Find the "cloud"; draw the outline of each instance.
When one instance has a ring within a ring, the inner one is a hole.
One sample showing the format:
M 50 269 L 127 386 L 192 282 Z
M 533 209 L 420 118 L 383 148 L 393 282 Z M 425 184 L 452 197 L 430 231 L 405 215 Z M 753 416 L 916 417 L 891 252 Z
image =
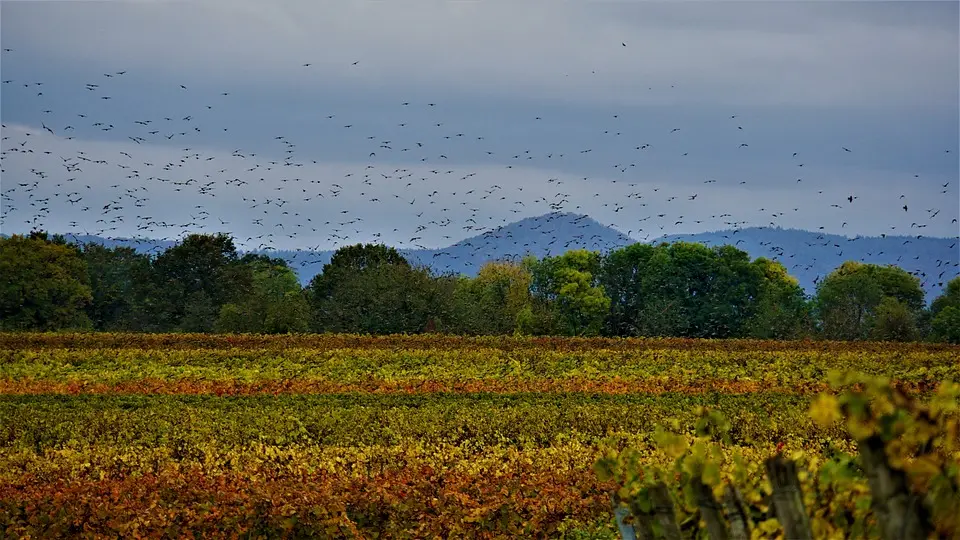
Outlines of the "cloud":
M 497 225 L 554 210 L 586 213 L 639 239 L 744 225 L 779 225 L 848 234 L 896 233 L 955 236 L 958 214 L 956 154 L 958 101 L 957 3 L 852 2 L 395 3 L 224 0 L 197 2 L 4 2 L 2 24 L 4 80 L 17 79 L 4 87 L 3 229 L 106 230 L 106 234 L 175 237 L 185 231 L 229 230 L 247 246 L 303 247 L 379 239 L 400 246 L 442 246 Z M 40 128 L 42 122 L 56 129 L 56 138 Z
M 195 84 L 364 88 L 385 91 L 414 88 L 486 95 L 625 104 L 718 103 L 729 105 L 791 105 L 827 107 L 941 106 L 957 102 L 957 27 L 943 22 L 957 20 L 957 3 L 910 3 L 909 8 L 884 3 L 786 2 L 638 2 L 634 3 L 458 2 L 423 2 L 417 3 L 222 0 L 198 2 L 4 3 L 3 33 L 58 62 L 96 65 L 102 69 L 142 71 Z
M 328 248 L 347 243 L 378 240 L 399 247 L 441 247 L 507 223 L 557 210 L 587 214 L 642 241 L 663 235 L 749 226 L 777 225 L 853 235 L 886 233 L 955 236 L 956 227 L 948 222 L 960 213 L 959 205 L 930 190 L 906 190 L 906 199 L 899 199 L 903 184 L 897 172 L 816 165 L 806 185 L 790 178 L 775 183 L 753 180 L 783 173 L 780 162 L 757 162 L 707 183 L 701 170 L 643 165 L 633 181 L 607 174 L 585 178 L 556 169 L 461 162 L 421 164 L 288 161 L 200 147 L 182 148 L 147 143 L 70 140 L 27 126 L 6 124 L 4 164 L 4 181 L 2 229 L 14 232 L 35 228 L 116 236 L 176 238 L 187 232 L 230 232 L 243 247 Z M 956 201 L 956 182 L 950 192 Z

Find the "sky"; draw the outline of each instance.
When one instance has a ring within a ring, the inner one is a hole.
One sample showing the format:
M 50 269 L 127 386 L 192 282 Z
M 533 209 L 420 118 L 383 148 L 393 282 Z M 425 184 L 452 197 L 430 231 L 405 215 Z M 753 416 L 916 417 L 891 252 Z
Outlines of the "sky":
M 175 239 L 188 232 L 229 232 L 244 248 L 327 249 L 350 243 L 377 241 L 400 247 L 442 247 L 497 226 L 553 211 L 584 213 L 639 240 L 745 226 L 780 226 L 849 235 L 895 234 L 958 237 L 958 174 L 960 99 L 959 2 L 336 2 L 243 0 L 4 2 L 0 3 L 0 118 L 3 122 L 0 231 L 9 234 L 34 230 Z

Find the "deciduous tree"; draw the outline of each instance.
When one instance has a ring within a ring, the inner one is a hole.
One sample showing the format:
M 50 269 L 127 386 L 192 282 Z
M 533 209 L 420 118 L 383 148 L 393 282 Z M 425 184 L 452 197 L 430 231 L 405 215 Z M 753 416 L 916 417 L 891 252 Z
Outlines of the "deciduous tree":
M 436 320 L 449 314 L 451 288 L 447 286 L 445 281 L 434 278 L 427 269 L 412 267 L 395 249 L 377 245 L 357 245 L 339 249 L 320 273 L 311 280 L 308 295 L 313 316 L 313 328 L 317 331 L 350 332 L 381 334 L 421 332 L 436 324 Z
M 455 295 L 457 317 L 465 333 L 476 334 L 510 334 L 518 329 L 518 315 L 532 304 L 530 289 L 532 277 L 528 269 L 517 263 L 496 261 L 485 264 L 479 271 L 475 278 L 465 278 L 458 280 Z
M 930 308 L 931 322 L 931 339 L 938 341 L 943 341 L 951 343 L 960 343 L 960 277 L 954 277 L 947 285 L 943 293 L 933 301 Z
M 606 331 L 615 335 L 672 336 L 721 338 L 747 335 L 761 323 L 757 318 L 764 308 L 768 317 L 794 310 L 798 288 L 774 263 L 763 260 L 751 263 L 749 255 L 731 246 L 711 248 L 695 243 L 678 242 L 656 246 L 635 244 L 613 251 L 604 258 L 600 280 L 611 299 L 611 308 Z
M 250 275 L 241 264 L 232 238 L 222 233 L 217 235 L 199 234 L 189 235 L 182 242 L 160 254 L 155 261 L 154 265 L 158 296 L 155 302 L 158 309 L 158 319 L 162 328 L 184 331 L 211 331 L 218 317 L 221 306 L 245 296 L 250 290 Z
M 66 243 L 60 235 L 50 239 L 45 232 L 37 232 L 28 236 L 14 235 L 8 238 L 0 238 L 0 322 L 1 330 L 36 330 L 81 329 L 90 327 L 91 323 L 84 310 L 92 298 L 86 266 L 77 247 Z
M 569 335 L 593 335 L 600 331 L 610 306 L 610 301 L 598 279 L 601 262 L 599 253 L 586 250 L 571 250 L 559 256 L 545 258 L 529 265 L 532 277 L 532 289 L 534 296 L 550 305 L 562 332 Z
M 157 293 L 151 287 L 154 282 L 150 257 L 145 254 L 139 254 L 133 248 L 125 247 L 108 248 L 98 243 L 87 243 L 82 248 L 82 257 L 86 264 L 92 292 L 92 301 L 86 310 L 96 330 L 119 330 L 141 331 L 154 329 L 153 316 L 149 298 Z
M 815 304 L 820 326 L 824 336 L 831 339 L 850 340 L 870 338 L 875 320 L 875 312 L 885 298 L 889 297 L 901 303 L 914 317 L 923 305 L 923 292 L 918 279 L 900 268 L 847 261 L 827 276 L 818 284 Z M 894 309 L 893 304 L 887 303 L 888 308 Z
M 220 308 L 216 329 L 223 332 L 287 333 L 307 331 L 309 326 L 309 307 L 296 275 L 282 259 L 273 259 L 263 256 L 246 255 L 240 262 L 251 272 L 251 285 L 249 294 L 233 302 L 225 304 Z

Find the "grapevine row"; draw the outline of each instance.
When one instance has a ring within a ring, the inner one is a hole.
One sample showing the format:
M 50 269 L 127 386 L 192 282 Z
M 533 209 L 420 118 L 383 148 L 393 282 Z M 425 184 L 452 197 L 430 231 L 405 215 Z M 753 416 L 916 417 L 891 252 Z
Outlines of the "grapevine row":
M 684 350 L 699 353 L 709 351 L 754 352 L 788 351 L 855 352 L 887 354 L 918 352 L 958 352 L 960 346 L 942 343 L 900 342 L 895 343 L 806 340 L 786 341 L 742 339 L 638 338 L 483 336 L 478 337 L 438 334 L 396 335 L 320 334 L 264 335 L 241 334 L 160 334 L 99 332 L 95 333 L 0 333 L 0 349 L 18 350 L 56 348 L 89 349 L 94 348 L 143 349 L 201 349 L 260 348 L 279 349 L 300 348 L 323 349 L 357 348 L 399 350 L 414 349 L 453 350 L 480 348 L 494 348 L 507 351 L 532 349 L 570 352 L 600 349 L 631 351 L 650 349 Z

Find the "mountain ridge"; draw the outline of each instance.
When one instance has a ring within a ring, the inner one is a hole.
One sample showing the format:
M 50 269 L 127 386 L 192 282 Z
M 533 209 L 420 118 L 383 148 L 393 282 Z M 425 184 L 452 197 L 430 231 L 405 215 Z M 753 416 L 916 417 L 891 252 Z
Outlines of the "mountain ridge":
M 848 259 L 883 265 L 893 264 L 918 275 L 929 300 L 938 294 L 946 282 L 960 274 L 958 239 L 915 236 L 846 236 L 821 232 L 773 227 L 750 227 L 685 234 L 664 235 L 646 243 L 656 245 L 664 242 L 689 241 L 711 246 L 730 244 L 748 253 L 751 258 L 763 257 L 780 261 L 810 295 L 814 292 L 817 277 L 825 275 Z M 490 260 L 519 259 L 527 254 L 539 257 L 559 254 L 572 249 L 586 249 L 606 252 L 638 241 L 609 226 L 603 225 L 587 215 L 555 212 L 524 219 L 474 235 L 443 248 L 398 250 L 413 263 L 429 267 L 436 273 L 474 275 L 483 263 Z M 252 252 L 284 258 L 297 273 L 301 282 L 305 284 L 331 259 L 334 250 L 268 250 Z M 106 238 L 90 235 L 66 234 L 67 239 L 81 243 L 94 242 L 109 246 L 130 246 L 143 253 L 156 252 L 177 244 L 172 240 Z

